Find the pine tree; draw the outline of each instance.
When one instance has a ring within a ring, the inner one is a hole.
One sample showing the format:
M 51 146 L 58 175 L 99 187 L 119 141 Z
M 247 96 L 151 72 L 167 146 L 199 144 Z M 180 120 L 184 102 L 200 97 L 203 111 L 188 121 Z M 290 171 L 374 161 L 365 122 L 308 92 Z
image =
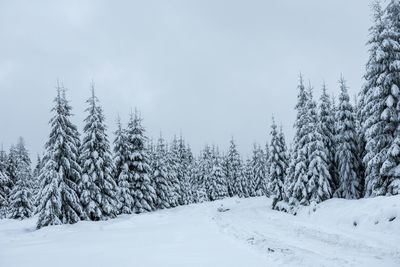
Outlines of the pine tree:
M 17 165 L 18 157 L 16 147 L 13 145 L 11 145 L 8 155 L 7 162 L 7 168 L 6 170 L 10 179 L 10 184 L 9 186 L 11 190 L 15 184 L 17 180 Z
M 155 191 L 157 196 L 156 203 L 156 207 L 159 209 L 170 208 L 171 199 L 172 195 L 172 190 L 170 182 L 168 178 L 167 156 L 167 152 L 165 142 L 164 140 L 160 135 L 154 155 L 154 159 L 153 174 L 155 186 Z
M 225 159 L 224 168 L 225 168 L 224 172 L 227 178 L 228 189 L 228 193 L 230 197 L 237 195 L 237 196 L 242 197 L 245 195 L 245 190 L 243 187 L 243 182 L 244 178 L 243 172 L 242 161 L 233 138 L 232 138 L 230 142 L 230 146 L 227 154 Z
M 386 158 L 382 165 L 380 172 L 381 179 L 376 185 L 375 192 L 378 192 L 378 195 L 395 195 L 400 194 L 400 118 L 398 114 L 400 113 L 400 64 L 398 63 L 400 59 L 400 2 L 397 0 L 392 0 L 388 5 L 386 9 L 386 15 L 385 20 L 386 24 L 386 28 L 383 34 L 385 42 L 383 42 L 384 54 L 382 57 L 385 67 L 385 78 L 382 84 L 383 90 L 390 93 L 385 102 L 386 108 L 381 116 L 388 118 L 395 126 L 393 133 L 393 139 L 386 153 Z
M 81 147 L 80 160 L 82 164 L 82 186 L 81 201 L 85 213 L 89 220 L 98 221 L 116 217 L 118 213 L 116 194 L 116 184 L 112 176 L 113 165 L 108 137 L 106 131 L 106 126 L 104 122 L 105 118 L 97 97 L 95 95 L 94 84 L 91 85 L 91 97 L 86 101 L 88 104 L 86 111 L 88 115 L 85 120 L 83 143 Z
M 307 145 L 309 141 L 310 128 L 309 127 L 309 119 L 307 110 L 308 106 L 309 98 L 305 89 L 302 76 L 300 74 L 300 82 L 298 87 L 299 91 L 297 99 L 296 109 L 297 113 L 295 124 L 295 132 L 293 152 L 293 163 L 294 171 L 292 179 L 292 183 L 288 186 L 288 192 L 292 193 L 288 195 L 289 203 L 293 208 L 299 204 L 304 205 L 309 205 L 307 189 L 308 177 L 308 169 L 309 165 L 308 156 Z
M 209 179 L 207 180 L 208 184 L 207 189 L 208 199 L 212 201 L 224 198 L 228 195 L 226 182 L 226 178 L 223 173 L 222 169 L 221 158 L 218 149 L 214 148 L 212 151 L 211 160 L 212 168 Z
M 191 181 L 190 182 L 191 174 L 191 169 L 193 162 L 193 157 L 191 153 L 190 147 L 187 147 L 184 140 L 183 139 L 181 135 L 178 141 L 178 147 L 179 159 L 181 164 L 180 166 L 179 175 L 181 182 L 181 195 L 179 200 L 179 204 L 182 205 L 190 204 L 192 202 L 192 198 Z
M 327 92 L 326 84 L 324 82 L 322 89 L 322 93 L 320 99 L 318 119 L 319 117 L 319 127 L 316 129 L 320 130 L 322 140 L 323 144 L 327 151 L 326 158 L 326 163 L 327 163 L 330 176 L 329 185 L 333 192 L 338 186 L 338 181 L 335 180 L 335 146 L 336 148 L 335 139 L 335 114 L 332 105 L 331 100 Z
M 38 154 L 35 167 L 32 173 L 32 186 L 33 202 L 35 206 L 39 206 L 38 205 L 40 190 L 40 181 L 39 179 L 41 171 L 42 165 L 42 160 L 40 156 Z
M 266 195 L 267 187 L 267 176 L 266 161 L 266 157 L 263 150 L 262 151 L 261 147 L 254 144 L 253 149 L 253 154 L 251 160 L 250 159 L 251 178 L 253 182 L 253 191 L 254 196 L 262 196 Z
M 168 170 L 168 176 L 171 187 L 171 193 L 170 204 L 172 208 L 178 206 L 182 194 L 181 185 L 183 181 L 183 175 L 181 171 L 181 163 L 179 155 L 179 149 L 178 142 L 175 135 L 168 150 L 167 158 Z
M 309 142 L 307 143 L 308 159 L 309 164 L 308 168 L 307 197 L 308 202 L 316 204 L 328 199 L 332 196 L 331 181 L 332 181 L 329 166 L 329 151 L 324 142 L 324 134 L 322 122 L 318 117 L 316 108 L 316 104 L 313 99 L 311 86 L 308 93 L 309 98 L 308 103 L 307 110 L 309 122 Z
M 129 157 L 128 165 L 130 180 L 132 183 L 131 194 L 133 198 L 133 211 L 136 213 L 148 212 L 155 209 L 156 193 L 153 187 L 153 183 L 151 180 L 151 171 L 148 152 L 146 145 L 147 139 L 145 135 L 145 130 L 141 123 L 142 120 L 139 116 L 138 111 L 135 111 L 134 117 L 132 113 L 128 125 L 127 134 Z
M 12 182 L 8 175 L 7 168 L 8 158 L 6 152 L 1 147 L 0 154 L 0 219 L 5 218 L 7 214 L 7 210 L 9 206 L 9 195 L 11 190 Z
M 339 101 L 337 123 L 337 147 L 336 158 L 339 174 L 338 172 L 338 177 L 340 177 L 340 185 L 334 195 L 348 199 L 359 198 L 362 196 L 362 188 L 361 177 L 358 177 L 359 163 L 357 144 L 358 139 L 357 136 L 353 108 L 350 103 L 345 81 L 342 76 L 339 82 L 340 84 L 341 93 L 339 97 Z
M 270 153 L 269 144 L 270 143 L 266 142 L 265 149 L 265 157 L 264 155 L 265 169 L 264 167 L 265 171 L 266 178 L 265 185 L 265 190 L 264 194 L 268 197 L 270 197 L 269 187 L 270 181 L 270 172 L 271 160 Z
M 80 201 L 78 195 L 78 184 L 81 179 L 81 170 L 78 163 L 80 142 L 77 127 L 70 122 L 71 113 L 71 109 L 65 97 L 65 89 L 57 86 L 57 96 L 55 99 L 55 106 L 52 110 L 55 114 L 50 121 L 51 131 L 49 138 L 46 144 L 45 164 L 40 176 L 41 183 L 40 203 L 38 207 L 39 215 L 37 229 L 50 225 L 74 223 L 80 220 L 81 216 L 84 217 Z
M 115 134 L 114 145 L 114 156 L 113 160 L 114 164 L 114 172 L 113 176 L 116 181 L 117 185 L 117 190 L 116 195 L 117 195 L 119 214 L 131 214 L 133 206 L 133 198 L 131 194 L 131 188 L 133 188 L 133 182 L 130 175 L 129 170 L 128 164 L 129 160 L 129 155 L 127 133 L 125 129 L 123 129 L 121 123 L 120 118 L 118 118 L 117 123 L 117 129 L 114 134 Z
M 271 129 L 271 135 L 270 154 L 271 152 L 270 182 L 269 186 L 272 197 L 272 208 L 276 210 L 287 210 L 286 206 L 283 201 L 285 199 L 284 184 L 285 175 L 285 171 L 287 167 L 287 161 L 285 147 L 284 139 L 282 131 L 278 133 L 276 124 L 273 118 Z

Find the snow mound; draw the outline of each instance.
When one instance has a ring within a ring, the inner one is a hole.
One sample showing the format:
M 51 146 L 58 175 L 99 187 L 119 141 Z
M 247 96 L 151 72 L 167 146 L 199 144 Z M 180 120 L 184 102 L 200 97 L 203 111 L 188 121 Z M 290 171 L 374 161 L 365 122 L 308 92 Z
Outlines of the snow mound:
M 395 232 L 400 233 L 400 195 L 397 196 L 379 197 L 354 200 L 336 199 L 331 199 L 317 205 L 315 211 L 308 207 L 303 207 L 299 209 L 298 214 L 299 218 L 308 218 L 319 224 L 326 224 L 344 227 L 354 227 L 385 232 Z

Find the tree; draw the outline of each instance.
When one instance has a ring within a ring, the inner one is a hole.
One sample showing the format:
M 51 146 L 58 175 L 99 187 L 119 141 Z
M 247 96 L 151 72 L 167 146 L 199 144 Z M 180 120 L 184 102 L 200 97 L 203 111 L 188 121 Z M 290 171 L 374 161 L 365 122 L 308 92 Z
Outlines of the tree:
M 181 182 L 182 184 L 184 179 L 182 171 L 182 167 L 179 154 L 179 147 L 178 142 L 175 135 L 169 148 L 167 155 L 168 177 L 171 188 L 171 192 L 170 203 L 171 207 L 175 207 L 179 205 L 179 201 L 181 198 L 182 193 L 181 186 Z
M 399 62 L 400 58 L 400 2 L 393 0 L 387 5 L 385 21 L 386 23 L 386 28 L 383 32 L 383 36 L 385 40 L 383 43 L 384 52 L 382 57 L 385 67 L 385 78 L 382 83 L 382 87 L 384 91 L 388 92 L 388 96 L 385 100 L 386 108 L 383 112 L 382 116 L 385 118 L 390 120 L 395 126 L 393 133 L 392 141 L 386 153 L 386 158 L 382 165 L 380 172 L 381 179 L 376 183 L 375 191 L 379 195 L 396 195 L 400 193 L 400 118 L 398 114 L 400 113 L 400 66 Z
M 362 111 L 362 127 L 364 128 L 366 144 L 366 153 L 364 157 L 365 171 L 365 193 L 366 197 L 390 194 L 390 184 L 397 179 L 392 170 L 396 168 L 398 163 L 397 144 L 396 137 L 398 132 L 399 118 L 398 116 L 400 76 L 400 66 L 398 62 L 400 58 L 400 46 L 399 42 L 400 30 L 399 16 L 400 12 L 400 4 L 394 0 L 389 3 L 384 13 L 377 1 L 374 6 L 374 26 L 370 28 L 369 52 L 370 56 L 367 65 L 365 78 L 366 82 L 361 92 Z
M 305 205 L 309 204 L 307 189 L 308 177 L 308 169 L 309 165 L 308 156 L 307 145 L 309 141 L 309 136 L 310 132 L 308 112 L 307 112 L 309 97 L 305 89 L 302 76 L 300 75 L 299 83 L 298 87 L 299 91 L 295 108 L 297 113 L 295 124 L 295 135 L 293 143 L 293 163 L 294 171 L 292 179 L 292 183 L 288 186 L 288 191 L 292 194 L 288 196 L 289 204 L 293 207 L 297 206 L 298 204 Z
M 9 195 L 11 190 L 12 182 L 10 178 L 9 177 L 7 170 L 7 166 L 8 158 L 6 152 L 1 147 L 0 154 L 0 219 L 5 218 L 7 214 L 7 210 L 9 206 Z
M 117 186 L 117 195 L 119 214 L 131 214 L 133 206 L 133 198 L 130 191 L 133 186 L 133 182 L 130 178 L 129 168 L 128 165 L 129 159 L 129 155 L 127 137 L 127 133 L 125 129 L 123 129 L 119 117 L 117 123 L 117 129 L 114 134 L 115 134 L 114 145 L 114 156 L 113 160 L 114 164 L 114 173 L 113 175 L 116 180 Z
M 214 148 L 213 148 L 211 158 L 212 169 L 208 180 L 207 181 L 208 184 L 207 189 L 208 199 L 212 201 L 224 198 L 228 195 L 226 182 L 226 178 L 223 173 L 222 168 L 221 160 L 218 149 Z
M 10 198 L 9 202 L 10 208 L 9 214 L 10 218 L 17 219 L 23 219 L 31 217 L 34 211 L 34 207 L 32 203 L 33 198 L 32 191 L 33 186 L 30 165 L 30 160 L 29 155 L 22 138 L 20 138 L 18 143 L 16 147 L 17 157 L 16 161 L 17 165 L 16 172 L 16 181 L 14 186 L 10 193 Z
M 344 78 L 342 76 L 339 81 L 341 93 L 339 97 L 339 101 L 337 121 L 337 147 L 336 158 L 339 174 L 338 172 L 338 177 L 340 177 L 340 185 L 334 195 L 348 199 L 356 199 L 362 197 L 362 186 L 361 177 L 358 176 L 359 164 L 357 141 L 358 141 L 356 130 L 355 120 L 353 108 L 350 103 L 346 85 Z
M 253 150 L 253 154 L 250 163 L 251 174 L 253 183 L 254 196 L 262 196 L 266 195 L 267 191 L 268 181 L 266 165 L 266 156 L 264 152 L 261 148 L 261 147 L 255 144 L 254 143 Z
M 89 105 L 86 111 L 88 115 L 85 120 L 83 143 L 81 147 L 82 179 L 82 189 L 81 200 L 84 211 L 89 219 L 95 221 L 104 220 L 116 217 L 118 211 L 116 193 L 116 184 L 112 176 L 113 165 L 108 137 L 106 131 L 105 119 L 103 111 L 95 94 L 94 88 L 94 84 L 91 85 L 91 97 L 86 101 Z
M 227 178 L 228 192 L 229 196 L 231 197 L 236 195 L 240 197 L 245 197 L 245 188 L 243 188 L 243 183 L 244 177 L 243 172 L 242 161 L 233 138 L 232 138 L 230 142 L 230 146 L 227 154 L 225 158 L 224 168 L 224 172 Z
M 322 93 L 320 99 L 318 118 L 319 120 L 319 125 L 317 128 L 320 132 L 323 144 L 326 151 L 326 163 L 328 166 L 329 175 L 330 175 L 329 185 L 332 190 L 336 190 L 338 186 L 338 182 L 335 178 L 335 149 L 336 145 L 335 140 L 335 114 L 332 105 L 331 99 L 327 93 L 326 83 L 324 83 L 322 87 Z
M 190 148 L 185 143 L 185 142 L 181 135 L 178 141 L 178 151 L 180 164 L 179 175 L 180 179 L 181 195 L 179 201 L 179 205 L 184 205 L 192 203 L 192 197 L 191 180 L 190 182 L 191 176 L 191 169 L 193 165 L 193 156 Z
M 287 167 L 286 148 L 282 131 L 279 134 L 273 117 L 272 121 L 271 132 L 271 140 L 270 149 L 271 157 L 270 178 L 269 191 L 271 192 L 272 200 L 272 209 L 279 210 L 287 210 L 286 205 L 283 201 L 284 201 L 285 197 L 284 187 L 285 171 Z
M 307 188 L 307 199 L 309 203 L 317 204 L 332 197 L 332 188 L 331 190 L 332 179 L 330 173 L 329 151 L 325 144 L 325 138 L 323 128 L 323 122 L 318 117 L 316 108 L 316 104 L 313 99 L 311 86 L 308 93 L 309 97 L 307 109 L 310 130 L 309 131 L 309 142 L 307 143 L 308 159 L 309 164 L 307 173 L 308 177 Z
M 49 139 L 45 145 L 46 149 L 45 162 L 43 170 L 40 176 L 41 184 L 40 202 L 38 209 L 40 214 L 37 224 L 38 229 L 48 225 L 67 224 L 75 223 L 80 220 L 81 216 L 84 217 L 80 201 L 78 195 L 78 184 L 81 179 L 81 170 L 78 163 L 80 142 L 78 132 L 76 126 L 70 122 L 71 113 L 71 109 L 65 96 L 65 89 L 57 85 L 57 95 L 54 101 L 55 105 L 53 109 L 54 115 L 50 121 L 51 129 Z
M 128 146 L 129 156 L 128 165 L 130 181 L 132 183 L 131 194 L 133 198 L 133 211 L 136 213 L 148 212 L 155 209 L 156 193 L 153 187 L 153 184 L 151 180 L 151 171 L 149 157 L 146 142 L 145 130 L 141 123 L 142 119 L 140 118 L 137 110 L 135 110 L 135 114 L 130 116 L 130 120 L 128 124 L 127 133 Z
M 171 199 L 172 195 L 172 190 L 170 182 L 168 178 L 167 156 L 167 152 L 165 142 L 161 135 L 160 136 L 156 148 L 154 155 L 153 172 L 154 181 L 155 187 L 155 191 L 157 196 L 156 203 L 156 207 L 159 209 L 170 208 Z

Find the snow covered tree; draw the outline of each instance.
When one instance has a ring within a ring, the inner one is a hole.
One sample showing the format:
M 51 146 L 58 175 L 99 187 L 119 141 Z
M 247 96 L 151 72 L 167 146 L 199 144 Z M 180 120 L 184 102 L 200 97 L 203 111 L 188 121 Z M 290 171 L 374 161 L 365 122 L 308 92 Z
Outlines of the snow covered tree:
M 38 154 L 37 157 L 35 168 L 33 169 L 32 176 L 32 186 L 33 202 L 36 207 L 38 204 L 38 199 L 40 191 L 40 183 L 41 183 L 39 179 L 41 171 L 42 165 L 42 160 L 40 156 Z
M 207 181 L 207 189 L 208 199 L 212 201 L 224 198 L 228 195 L 226 182 L 226 178 L 222 170 L 222 164 L 218 149 L 214 148 L 212 151 L 211 158 L 212 169 L 208 180 Z
M 284 185 L 285 175 L 285 171 L 287 167 L 286 148 L 282 131 L 278 133 L 276 124 L 273 118 L 271 129 L 271 140 L 270 151 L 271 155 L 270 178 L 269 190 L 271 194 L 272 198 L 272 208 L 276 210 L 287 210 L 287 205 L 283 202 L 285 198 Z
M 335 114 L 332 105 L 331 100 L 327 92 L 326 84 L 324 82 L 322 89 L 322 93 L 320 99 L 318 119 L 319 117 L 319 127 L 316 129 L 320 130 L 321 136 L 324 146 L 327 150 L 326 159 L 330 176 L 329 184 L 333 192 L 338 186 L 338 182 L 335 178 L 335 146 L 336 148 L 335 139 Z
M 266 178 L 265 176 L 265 189 L 264 193 L 268 198 L 270 195 L 269 189 L 270 177 L 270 165 L 271 167 L 270 154 L 269 144 L 270 143 L 266 142 L 264 154 L 264 160 L 265 166 L 264 166 Z
M 171 199 L 172 195 L 172 190 L 170 182 L 168 178 L 167 156 L 167 152 L 165 143 L 164 139 L 160 136 L 159 140 L 158 140 L 154 155 L 153 170 L 153 174 L 155 187 L 155 191 L 157 196 L 156 203 L 156 208 L 161 209 L 170 208 Z
M 340 184 L 335 193 L 336 196 L 348 199 L 356 199 L 362 196 L 362 181 L 361 177 L 358 177 L 359 163 L 358 150 L 357 143 L 358 139 L 357 135 L 353 108 L 350 103 L 346 85 L 344 78 L 342 76 L 339 82 L 341 92 L 339 98 L 339 103 L 337 117 L 337 139 L 336 160 L 339 172 L 338 176 L 340 179 Z
M 7 162 L 7 168 L 6 170 L 10 179 L 11 182 L 9 186 L 12 190 L 12 188 L 16 182 L 17 178 L 17 164 L 18 158 L 17 151 L 15 145 L 11 145 L 8 155 Z
M 179 204 L 184 205 L 188 204 L 192 202 L 192 197 L 191 180 L 190 182 L 191 176 L 191 170 L 193 163 L 193 157 L 191 153 L 190 147 L 186 145 L 184 140 L 181 135 L 178 141 L 178 150 L 180 163 L 179 176 L 180 177 L 181 195 L 179 199 Z
M 363 104 L 362 111 L 362 125 L 365 131 L 366 149 L 366 155 L 364 156 L 365 172 L 365 193 L 366 197 L 391 194 L 390 184 L 398 179 L 392 170 L 396 169 L 399 159 L 398 155 L 397 142 L 399 120 L 400 66 L 398 63 L 400 58 L 400 46 L 399 42 L 400 30 L 400 3 L 396 0 L 391 0 L 383 13 L 379 3 L 374 4 L 374 25 L 370 30 L 370 39 L 369 43 L 370 49 L 370 57 L 368 62 L 365 75 L 366 83 L 361 92 L 361 100 Z
M 113 176 L 116 181 L 117 185 L 117 190 L 116 195 L 117 195 L 119 214 L 131 214 L 133 206 L 133 198 L 131 194 L 131 188 L 133 188 L 133 182 L 130 178 L 129 167 L 128 168 L 129 155 L 126 130 L 122 128 L 120 118 L 118 118 L 117 123 L 117 129 L 114 134 L 115 134 L 114 145 L 114 156 L 113 160 L 114 164 L 114 171 Z
M 308 177 L 308 166 L 309 166 L 307 145 L 309 141 L 310 128 L 309 125 L 309 119 L 307 110 L 309 98 L 304 86 L 302 77 L 300 74 L 300 80 L 298 88 L 299 90 L 296 107 L 297 114 L 295 124 L 295 135 L 293 143 L 293 163 L 294 171 L 293 176 L 291 179 L 292 183 L 288 185 L 288 192 L 291 192 L 288 196 L 289 204 L 293 207 L 297 206 L 298 204 L 305 205 L 309 204 L 307 189 Z
M 307 201 L 310 203 L 317 204 L 332 197 L 331 181 L 332 181 L 329 170 L 329 151 L 325 144 L 324 134 L 322 122 L 318 117 L 316 108 L 316 104 L 313 99 L 311 86 L 308 93 L 308 100 L 307 111 L 310 129 L 309 134 L 309 142 L 307 143 L 308 159 L 309 164 L 307 173 L 308 177 L 307 188 Z
M 127 133 L 129 159 L 127 163 L 128 165 L 130 180 L 132 183 L 131 194 L 133 198 L 133 212 L 137 213 L 148 212 L 155 209 L 156 193 L 153 187 L 152 177 L 149 159 L 148 151 L 146 145 L 147 139 L 145 135 L 145 130 L 141 123 L 142 119 L 140 118 L 137 110 L 135 110 L 135 114 L 130 116 L 130 120 L 128 124 Z
M 54 101 L 55 105 L 52 110 L 55 114 L 50 121 L 51 131 L 49 138 L 46 144 L 46 148 L 45 163 L 40 176 L 41 184 L 40 202 L 38 209 L 40 214 L 37 224 L 37 229 L 50 225 L 75 223 L 81 219 L 84 215 L 78 195 L 78 184 L 81 179 L 81 170 L 78 163 L 80 142 L 77 127 L 70 122 L 71 113 L 71 109 L 65 96 L 65 89 L 57 86 L 57 95 Z
M 253 196 L 262 196 L 266 195 L 267 189 L 267 182 L 268 184 L 267 178 L 266 161 L 266 157 L 263 150 L 262 150 L 260 146 L 254 144 L 252 157 L 250 161 L 251 178 L 253 185 Z
M 94 88 L 94 84 L 91 85 L 91 97 L 86 101 L 88 104 L 86 111 L 88 115 L 85 120 L 84 132 L 84 136 L 81 148 L 80 158 L 82 173 L 81 187 L 82 192 L 80 197 L 82 205 L 88 219 L 95 221 L 104 220 L 115 217 L 118 213 L 118 204 L 116 196 L 117 186 L 112 176 L 113 165 L 108 137 L 106 131 L 105 119 L 103 111 L 95 94 Z
M 228 192 L 229 196 L 231 197 L 236 195 L 240 197 L 244 197 L 246 188 L 243 188 L 243 183 L 244 177 L 243 172 L 242 161 L 233 138 L 232 138 L 230 142 L 230 146 L 227 154 L 225 158 L 224 168 L 224 172 L 227 178 Z
M 181 188 L 181 184 L 183 181 L 183 174 L 181 171 L 182 165 L 181 167 L 181 162 L 179 154 L 179 147 L 178 142 L 175 135 L 169 148 L 167 156 L 168 176 L 169 182 L 171 186 L 171 194 L 170 203 L 171 207 L 177 206 L 181 197 L 182 192 Z
M 9 196 L 11 189 L 12 182 L 8 175 L 7 168 L 7 163 L 8 159 L 6 153 L 2 148 L 0 151 L 0 219 L 5 218 L 7 214 L 7 210 L 9 206 Z
M 20 138 L 18 143 L 16 147 L 17 157 L 16 180 L 15 184 L 10 193 L 9 200 L 9 214 L 10 218 L 17 219 L 23 219 L 28 218 L 33 215 L 34 210 L 34 206 L 32 202 L 33 198 L 32 191 L 33 186 L 30 165 L 30 160 L 29 155 L 22 138 Z

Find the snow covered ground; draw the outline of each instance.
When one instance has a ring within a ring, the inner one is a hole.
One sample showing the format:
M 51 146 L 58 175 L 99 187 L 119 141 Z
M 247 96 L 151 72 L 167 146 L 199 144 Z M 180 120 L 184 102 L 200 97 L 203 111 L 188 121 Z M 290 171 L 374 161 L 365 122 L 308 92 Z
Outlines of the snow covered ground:
M 400 266 L 400 196 L 369 199 L 353 200 L 332 199 L 318 206 L 315 213 L 304 207 L 296 216 L 270 210 L 270 200 L 262 197 L 258 198 L 242 199 L 233 198 L 215 202 L 192 205 L 147 214 L 124 216 L 105 222 L 83 222 L 73 225 L 56 226 L 35 230 L 36 218 L 23 221 L 7 220 L 0 220 L 0 267 L 71 266 L 221 266 L 329 266 Z M 231 210 L 224 212 L 216 211 L 222 205 Z

